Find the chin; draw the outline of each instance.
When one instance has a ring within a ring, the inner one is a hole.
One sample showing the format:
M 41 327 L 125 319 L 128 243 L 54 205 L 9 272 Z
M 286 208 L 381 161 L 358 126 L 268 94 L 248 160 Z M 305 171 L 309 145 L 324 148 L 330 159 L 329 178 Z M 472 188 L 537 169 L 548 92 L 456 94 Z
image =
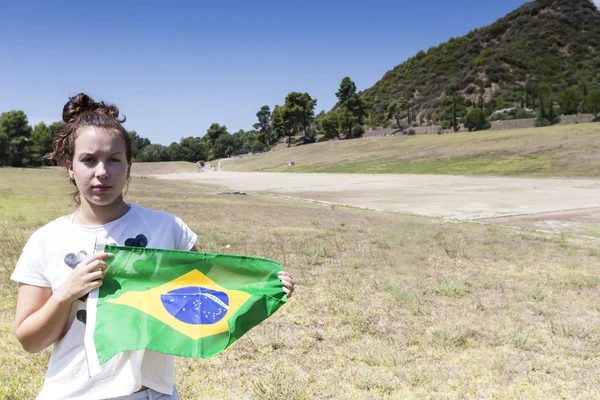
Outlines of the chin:
M 119 204 L 122 202 L 122 197 L 120 196 L 115 197 L 113 196 L 108 197 L 95 195 L 93 195 L 85 198 L 85 201 L 89 203 L 90 205 L 101 206 L 108 206 L 112 205 Z

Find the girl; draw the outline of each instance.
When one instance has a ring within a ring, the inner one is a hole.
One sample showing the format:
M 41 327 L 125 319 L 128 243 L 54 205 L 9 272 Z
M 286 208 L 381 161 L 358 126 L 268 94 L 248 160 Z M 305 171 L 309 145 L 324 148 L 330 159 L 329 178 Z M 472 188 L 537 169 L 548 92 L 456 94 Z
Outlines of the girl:
M 197 237 L 180 219 L 169 213 L 156 211 L 124 202 L 122 192 L 130 176 L 132 158 L 131 139 L 122 124 L 117 106 L 96 102 L 84 94 L 78 94 L 67 102 L 63 109 L 64 126 L 54 139 L 52 158 L 65 166 L 77 191 L 74 195 L 79 207 L 73 214 L 54 220 L 33 233 L 25 246 L 11 279 L 19 283 L 15 322 L 15 334 L 25 350 L 32 353 L 38 352 L 53 344 L 46 379 L 37 399 L 179 399 L 174 383 L 174 356 L 145 350 L 120 353 L 103 365 L 101 374 L 89 378 L 84 345 L 86 294 L 100 286 L 107 266 L 104 260 L 111 255 L 103 252 L 92 254 L 96 238 L 104 238 L 110 244 L 197 251 L 195 245 Z M 280 276 L 285 294 L 291 297 L 294 287 L 292 278 L 283 271 Z

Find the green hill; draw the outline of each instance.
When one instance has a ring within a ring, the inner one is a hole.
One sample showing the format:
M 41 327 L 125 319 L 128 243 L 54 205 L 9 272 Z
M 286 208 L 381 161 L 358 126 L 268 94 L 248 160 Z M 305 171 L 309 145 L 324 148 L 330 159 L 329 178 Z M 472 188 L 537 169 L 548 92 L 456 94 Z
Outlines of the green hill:
M 600 124 L 589 123 L 572 125 L 498 131 L 456 133 L 448 135 L 424 135 L 369 138 L 357 140 L 337 140 L 283 149 L 262 156 L 221 160 L 221 166 L 226 171 L 326 172 L 377 173 L 409 173 L 471 175 L 494 175 L 550 177 L 600 177 Z M 291 160 L 295 166 L 288 165 Z
M 525 4 L 489 26 L 473 30 L 463 37 L 453 38 L 442 44 L 420 52 L 388 72 L 372 87 L 360 93 L 369 105 L 370 126 L 380 126 L 388 120 L 386 111 L 389 104 L 401 97 L 412 102 L 419 122 L 428 120 L 434 111 L 447 120 L 451 107 L 451 101 L 445 94 L 454 87 L 462 97 L 458 112 L 463 112 L 471 103 L 479 101 L 480 87 L 485 87 L 483 97 L 489 112 L 515 104 L 531 107 L 540 84 L 546 83 L 556 98 L 569 87 L 575 88 L 583 94 L 600 84 L 600 12 L 590 0 L 537 0 Z

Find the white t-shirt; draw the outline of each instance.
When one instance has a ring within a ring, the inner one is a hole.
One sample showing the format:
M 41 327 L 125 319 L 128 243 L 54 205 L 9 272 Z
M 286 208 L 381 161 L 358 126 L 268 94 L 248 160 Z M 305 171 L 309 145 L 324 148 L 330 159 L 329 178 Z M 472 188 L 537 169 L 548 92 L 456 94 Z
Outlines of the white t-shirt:
M 32 234 L 24 248 L 11 279 L 26 284 L 43 287 L 51 287 L 54 292 L 64 281 L 78 263 L 93 253 L 96 238 L 105 238 L 108 244 L 183 250 L 190 250 L 195 244 L 197 237 L 180 219 L 169 213 L 157 211 L 132 204 L 130 210 L 119 219 L 101 226 L 87 227 L 74 224 L 71 217 L 61 217 L 47 224 Z M 37 399 L 78 399 L 92 400 L 123 396 L 139 390 L 142 385 L 161 393 L 171 394 L 174 382 L 174 356 L 145 350 L 120 353 L 112 358 L 102 366 L 100 374 L 89 377 L 84 347 L 85 313 L 86 303 L 77 299 L 73 304 L 67 323 L 68 330 L 63 338 L 54 343 L 45 381 Z

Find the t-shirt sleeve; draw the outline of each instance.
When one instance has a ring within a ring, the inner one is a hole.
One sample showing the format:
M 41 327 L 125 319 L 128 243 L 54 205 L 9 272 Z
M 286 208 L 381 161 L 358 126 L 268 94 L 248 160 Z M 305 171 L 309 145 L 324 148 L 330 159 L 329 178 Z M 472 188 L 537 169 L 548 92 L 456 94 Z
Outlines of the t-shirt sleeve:
M 195 245 L 197 238 L 197 234 L 192 231 L 180 218 L 176 217 L 175 222 L 173 229 L 174 229 L 173 235 L 175 239 L 176 250 L 189 250 Z
M 51 287 L 51 284 L 48 280 L 44 272 L 41 260 L 41 253 L 42 243 L 37 232 L 30 237 L 25 246 L 14 270 L 10 278 L 12 280 L 18 282 L 35 286 L 46 287 Z

